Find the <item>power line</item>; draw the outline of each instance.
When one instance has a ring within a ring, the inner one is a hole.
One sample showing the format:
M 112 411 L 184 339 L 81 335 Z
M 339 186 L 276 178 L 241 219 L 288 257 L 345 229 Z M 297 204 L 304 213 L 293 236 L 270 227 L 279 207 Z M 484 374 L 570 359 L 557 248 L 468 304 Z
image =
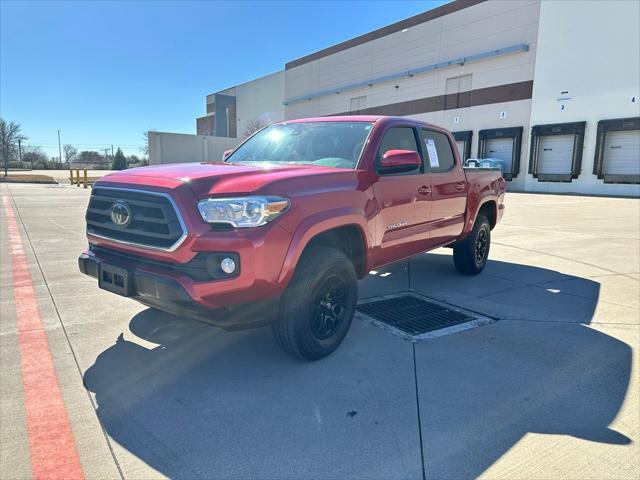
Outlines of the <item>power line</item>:
M 138 148 L 142 146 L 140 145 L 130 144 L 106 143 L 64 143 L 73 146 L 109 146 L 113 145 L 121 147 L 125 147 Z M 32 142 L 27 142 L 31 145 L 56 147 L 59 145 L 56 143 L 51 143 L 31 141 Z
M 87 144 L 81 147 L 81 144 L 64 144 L 66 145 L 70 145 L 74 147 L 79 147 L 78 150 L 95 150 L 104 151 L 105 148 L 111 150 L 112 144 Z M 22 145 L 26 147 L 36 148 L 40 148 L 45 150 L 56 151 L 58 150 L 58 145 L 48 144 L 42 144 L 27 142 Z M 118 148 L 129 151 L 136 150 L 136 151 L 141 148 L 138 146 L 123 145 L 113 144 L 114 151 Z

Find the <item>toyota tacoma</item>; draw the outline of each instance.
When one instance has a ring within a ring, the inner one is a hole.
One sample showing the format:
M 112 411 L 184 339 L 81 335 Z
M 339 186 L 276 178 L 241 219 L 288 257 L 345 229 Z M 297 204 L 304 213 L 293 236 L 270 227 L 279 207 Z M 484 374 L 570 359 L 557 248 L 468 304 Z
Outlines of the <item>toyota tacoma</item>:
M 255 133 L 218 162 L 150 166 L 111 173 L 94 184 L 86 215 L 87 250 L 78 258 L 80 271 L 97 279 L 99 287 L 157 309 L 198 320 L 230 330 L 271 324 L 277 343 L 288 352 L 311 361 L 327 355 L 338 347 L 350 327 L 358 297 L 358 281 L 374 268 L 440 247 L 452 246 L 454 266 L 463 274 L 479 274 L 488 260 L 491 232 L 504 212 L 505 183 L 498 169 L 463 167 L 452 134 L 441 128 L 409 118 L 377 116 L 343 116 L 294 120 L 272 124 Z

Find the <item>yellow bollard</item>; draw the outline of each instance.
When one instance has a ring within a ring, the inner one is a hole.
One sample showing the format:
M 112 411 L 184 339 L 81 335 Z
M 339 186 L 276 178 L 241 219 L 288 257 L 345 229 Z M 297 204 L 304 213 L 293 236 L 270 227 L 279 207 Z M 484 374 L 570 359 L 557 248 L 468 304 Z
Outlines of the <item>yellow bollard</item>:
M 70 168 L 69 170 L 70 178 L 70 184 L 73 185 L 73 169 Z
M 84 169 L 84 188 L 86 189 L 88 186 L 88 178 L 87 169 Z
M 80 186 L 80 170 L 78 169 L 76 169 L 76 178 L 77 182 L 76 184 L 79 188 Z

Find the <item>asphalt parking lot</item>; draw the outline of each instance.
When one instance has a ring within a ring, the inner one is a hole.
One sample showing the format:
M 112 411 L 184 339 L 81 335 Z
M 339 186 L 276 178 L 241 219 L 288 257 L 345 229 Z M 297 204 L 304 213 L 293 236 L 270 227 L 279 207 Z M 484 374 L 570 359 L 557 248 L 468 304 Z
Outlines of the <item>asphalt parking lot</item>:
M 411 259 L 410 269 L 404 261 L 370 275 L 359 285 L 362 298 L 412 289 L 419 293 L 499 319 L 490 325 L 413 344 L 357 319 L 340 349 L 324 360 L 305 364 L 279 351 L 267 329 L 230 333 L 148 309 L 129 300 L 98 290 L 95 280 L 79 274 L 76 259 L 85 246 L 83 218 L 90 190 L 58 186 L 2 185 L 1 258 L 0 479 L 31 478 L 35 472 L 49 471 L 53 478 L 257 478 L 376 479 L 409 478 L 636 479 L 640 477 L 640 408 L 638 355 L 640 346 L 640 200 L 509 193 L 505 218 L 494 232 L 489 265 L 480 277 L 461 277 L 453 268 L 450 250 L 443 249 Z M 32 362 L 47 361 L 47 345 L 64 406 L 52 404 L 33 376 Z M 23 301 L 33 298 L 43 325 L 25 325 Z M 28 343 L 40 333 L 47 342 Z M 37 450 L 43 443 L 52 447 L 47 452 Z M 71 431 L 65 433 L 65 409 Z M 15 259 L 24 257 L 26 268 Z

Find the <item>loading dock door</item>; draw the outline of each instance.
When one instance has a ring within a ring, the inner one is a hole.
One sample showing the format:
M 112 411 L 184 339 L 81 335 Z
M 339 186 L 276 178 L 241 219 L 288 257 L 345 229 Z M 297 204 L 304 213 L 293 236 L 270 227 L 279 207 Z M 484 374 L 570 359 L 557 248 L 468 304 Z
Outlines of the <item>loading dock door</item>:
M 514 143 L 513 138 L 493 138 L 486 140 L 486 158 L 492 158 L 502 160 L 504 164 L 503 172 L 512 172 L 513 147 Z
M 520 163 L 523 131 L 523 127 L 505 127 L 507 128 L 487 129 L 478 131 L 478 158 L 495 158 L 501 160 L 503 164 L 503 176 L 506 181 L 511 181 L 516 178 L 520 170 Z
M 605 175 L 640 175 L 640 130 L 631 130 L 627 131 L 611 131 L 606 134 L 603 156 L 603 170 Z
M 566 135 L 560 135 L 544 136 L 540 138 L 538 165 L 538 174 L 543 175 L 563 175 L 571 174 L 574 142 L 574 135 L 568 134 Z
M 536 125 L 531 128 L 531 145 L 529 161 L 529 172 L 540 182 L 570 182 L 580 175 L 581 169 L 586 121 L 557 124 Z
M 640 117 L 631 117 L 615 119 L 599 120 L 597 127 L 597 136 L 593 167 L 593 174 L 606 183 L 640 184 Z

